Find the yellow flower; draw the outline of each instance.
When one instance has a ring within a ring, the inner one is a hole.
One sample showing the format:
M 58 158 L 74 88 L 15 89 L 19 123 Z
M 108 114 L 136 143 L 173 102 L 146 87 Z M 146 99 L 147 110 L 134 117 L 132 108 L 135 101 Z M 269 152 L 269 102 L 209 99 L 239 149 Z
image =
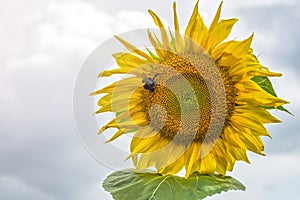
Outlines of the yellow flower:
M 198 1 L 185 30 L 184 37 L 180 33 L 175 3 L 173 3 L 175 32 L 167 31 L 160 19 L 153 11 L 148 10 L 155 23 L 160 28 L 161 40 L 149 31 L 149 39 L 155 51 L 138 49 L 121 38 L 116 37 L 130 52 L 119 53 L 114 56 L 120 68 L 103 72 L 98 76 L 102 77 L 117 74 L 125 74 L 130 75 L 91 94 L 105 94 L 98 102 L 100 109 L 95 113 L 110 112 L 116 112 L 116 117 L 100 129 L 99 134 L 109 128 L 117 128 L 117 132 L 109 141 L 113 140 L 124 134 L 134 133 L 131 143 L 129 158 L 132 158 L 137 170 L 140 170 L 154 166 L 160 174 L 175 174 L 185 168 L 187 177 L 194 172 L 205 174 L 218 173 L 224 175 L 227 170 L 232 171 L 236 160 L 241 160 L 249 163 L 246 152 L 248 150 L 263 155 L 264 146 L 260 136 L 270 136 L 263 124 L 268 123 L 276 123 L 281 121 L 269 114 L 267 108 L 276 108 L 288 102 L 268 93 L 252 79 L 256 77 L 281 76 L 281 74 L 269 71 L 266 67 L 262 66 L 254 55 L 251 46 L 253 35 L 242 41 L 231 40 L 225 41 L 237 19 L 220 20 L 221 3 L 213 20 L 210 27 L 206 27 L 198 11 Z

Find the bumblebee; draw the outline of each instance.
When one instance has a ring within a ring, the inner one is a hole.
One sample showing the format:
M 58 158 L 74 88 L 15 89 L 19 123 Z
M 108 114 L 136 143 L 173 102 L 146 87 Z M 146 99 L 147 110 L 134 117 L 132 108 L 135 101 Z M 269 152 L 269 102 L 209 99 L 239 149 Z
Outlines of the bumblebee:
M 156 83 L 154 79 L 158 76 L 158 74 L 154 74 L 156 75 L 152 78 L 147 76 L 141 81 L 144 83 L 144 87 L 143 85 L 144 89 L 150 90 L 148 91 L 153 92 L 155 91 L 155 87 Z

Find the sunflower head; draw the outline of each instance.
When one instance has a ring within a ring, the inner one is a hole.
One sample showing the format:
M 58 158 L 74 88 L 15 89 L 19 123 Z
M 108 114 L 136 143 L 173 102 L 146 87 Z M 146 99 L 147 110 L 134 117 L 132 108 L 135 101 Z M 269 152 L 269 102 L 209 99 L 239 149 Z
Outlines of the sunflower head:
M 119 68 L 102 72 L 100 77 L 122 74 L 130 75 L 93 93 L 94 95 L 106 94 L 97 101 L 100 108 L 96 113 L 109 112 L 116 112 L 116 117 L 100 129 L 99 134 L 110 128 L 117 128 L 117 132 L 109 141 L 113 140 L 124 134 L 134 133 L 130 147 L 130 155 L 138 171 L 153 166 L 162 174 L 174 174 L 185 168 L 187 177 L 194 172 L 205 174 L 218 173 L 224 175 L 227 170 L 232 171 L 235 161 L 242 160 L 249 163 L 246 152 L 250 151 L 263 155 L 264 146 L 260 136 L 270 136 L 263 124 L 281 122 L 269 113 L 268 109 L 277 108 L 288 102 L 265 91 L 255 79 L 268 81 L 270 76 L 281 76 L 281 74 L 269 71 L 269 69 L 261 65 L 253 53 L 251 46 L 253 34 L 248 38 L 240 41 L 232 40 L 225 41 L 237 19 L 230 19 L 220 20 L 221 3 L 210 26 L 205 25 L 198 10 L 198 1 L 193 12 L 183 35 L 180 32 L 175 3 L 173 4 L 174 14 L 174 32 L 167 31 L 160 19 L 153 11 L 148 10 L 159 30 L 161 37 L 148 31 L 149 40 L 153 46 L 154 51 L 148 50 L 144 51 L 135 47 L 123 39 L 116 37 L 129 51 L 114 55 Z

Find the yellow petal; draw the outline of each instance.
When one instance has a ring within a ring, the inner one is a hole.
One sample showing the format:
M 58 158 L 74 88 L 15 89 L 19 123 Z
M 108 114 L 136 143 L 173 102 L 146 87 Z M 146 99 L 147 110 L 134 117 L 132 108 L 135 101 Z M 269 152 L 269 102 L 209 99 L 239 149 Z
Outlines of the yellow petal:
M 234 24 L 239 20 L 237 19 L 230 19 L 226 20 L 222 20 L 213 27 L 214 28 L 210 30 L 208 34 L 208 39 L 206 47 L 210 53 L 210 50 L 214 48 L 220 43 L 227 38 L 231 31 Z
M 123 93 L 115 92 L 113 93 L 111 93 L 107 94 L 99 99 L 98 104 L 98 106 L 105 106 L 105 105 L 110 103 L 114 106 L 117 106 L 118 103 L 130 103 L 128 102 L 135 100 L 133 101 L 138 101 L 143 100 L 143 95 L 137 92 L 131 94 L 131 96 L 122 94 Z
M 149 56 L 145 53 L 134 46 L 126 41 L 117 36 L 115 36 L 128 50 L 137 54 L 147 59 L 149 62 L 154 63 L 156 62 Z
M 245 66 L 246 64 L 247 68 L 250 68 L 249 72 L 250 72 L 252 76 L 271 76 L 278 77 L 282 76 L 282 73 L 268 71 L 270 70 L 268 68 L 263 66 L 258 62 L 248 61 L 250 62 L 245 62 Z
M 209 29 L 210 32 L 214 29 L 217 24 L 218 24 L 221 12 L 223 1 L 221 1 L 221 2 L 216 13 L 214 18 Z
M 187 26 L 185 32 L 185 36 L 188 38 L 185 38 L 186 46 L 187 49 L 194 49 L 195 44 L 192 43 L 195 42 L 196 42 L 197 45 L 203 46 L 205 43 L 207 38 L 208 30 L 201 17 L 198 11 L 198 5 L 199 1 L 197 1 L 196 6 L 195 4 L 194 10 Z
M 140 58 L 130 53 L 118 53 L 113 55 L 116 60 L 117 64 L 119 65 L 120 69 L 115 69 L 107 71 L 105 71 L 99 74 L 99 77 L 109 76 L 115 74 L 122 74 L 126 73 L 133 74 L 139 76 L 140 76 L 144 73 L 149 73 L 151 70 L 152 69 L 150 65 L 147 62 L 149 61 Z
M 109 102 L 106 104 L 105 104 L 99 109 L 94 113 L 97 114 L 104 112 L 121 112 L 132 109 L 133 107 L 140 106 L 139 104 L 143 102 L 143 99 L 137 99 L 136 102 L 136 104 L 128 104 L 128 102 L 126 100 L 118 102 L 113 102 L 115 103 Z
M 166 167 L 174 162 L 184 155 L 185 151 L 186 150 L 185 145 L 175 143 L 171 141 L 167 144 L 168 145 L 163 146 L 158 150 L 157 151 L 152 153 L 154 158 L 155 157 L 157 158 L 156 161 L 155 166 L 157 169 L 161 169 Z
M 120 136 L 124 134 L 125 132 L 122 130 L 118 130 L 110 139 L 106 141 L 107 142 L 105 143 L 110 142 L 116 139 Z
M 167 49 L 165 50 L 171 51 L 172 49 L 170 45 L 170 44 L 167 33 L 166 29 L 165 29 L 163 24 L 160 19 L 152 10 L 148 10 L 148 11 L 152 17 L 156 25 L 160 28 L 162 40 L 163 46 Z
M 183 168 L 184 164 L 184 156 L 180 156 L 177 160 L 167 166 L 160 169 L 158 169 L 158 173 L 165 175 L 172 175 L 177 173 Z
M 154 38 L 150 31 L 148 29 L 148 37 L 151 43 L 155 49 L 156 52 L 159 57 L 160 58 L 162 59 L 167 57 L 168 53 L 169 52 L 165 50 L 161 47 L 159 45 L 155 39 Z
M 104 93 L 110 93 L 116 90 L 117 91 L 125 91 L 123 90 L 129 91 L 133 91 L 131 90 L 137 87 L 142 85 L 142 78 L 140 77 L 128 77 L 130 78 L 125 78 L 121 80 L 115 82 L 101 89 L 91 93 L 90 95 L 96 95 Z
M 228 51 L 237 57 L 242 57 L 247 55 L 250 49 L 251 44 L 254 36 L 254 34 L 253 33 L 250 37 L 244 40 L 233 44 L 228 47 Z
M 135 133 L 135 136 L 131 139 L 130 151 L 133 153 L 150 153 L 155 151 L 161 148 L 167 144 L 169 142 L 168 141 L 160 137 L 160 135 L 148 126 L 146 126 L 141 128 Z
M 139 171 L 152 166 L 152 164 L 149 157 L 151 156 L 148 154 L 142 154 L 139 160 L 136 165 L 137 165 L 136 168 L 137 171 Z
M 217 46 L 213 52 L 212 50 L 212 57 L 216 60 L 220 59 L 223 54 L 231 54 L 237 58 L 242 58 L 246 56 L 249 52 L 251 48 L 250 47 L 251 44 L 253 39 L 254 34 L 253 33 L 250 37 L 242 41 L 238 41 L 230 40 L 232 41 L 225 42 Z
M 190 146 L 185 154 L 185 161 L 186 171 L 185 178 L 187 178 L 193 171 L 193 167 L 197 161 L 198 160 L 200 159 L 200 149 L 201 145 L 202 144 L 193 142 L 193 143 L 190 144 Z
M 242 139 L 247 147 L 247 149 L 251 151 L 261 155 L 265 155 L 265 154 L 261 152 L 264 151 L 264 146 L 262 141 L 260 137 L 259 136 L 255 136 L 245 133 L 243 133 L 240 135 L 241 141 Z
M 262 89 L 253 81 L 251 80 L 249 81 L 242 82 L 240 83 L 236 83 L 235 86 L 237 90 L 238 95 L 236 99 L 238 103 L 246 102 L 246 103 L 255 105 L 277 107 L 284 104 L 287 104 L 288 102 L 284 100 L 277 97 L 273 96 Z
M 235 159 L 230 153 L 230 150 L 226 148 L 226 150 L 227 154 L 226 152 L 227 158 L 227 166 L 226 170 L 231 171 L 232 171 L 236 160 Z
M 260 133 L 265 134 L 265 132 L 267 132 L 266 128 L 260 123 L 254 119 L 252 119 L 246 116 L 236 115 L 232 115 L 230 119 L 232 124 L 236 127 L 246 127 L 250 129 L 253 129 Z
M 216 170 L 219 174 L 224 175 L 226 174 L 227 162 L 227 156 L 225 151 L 225 147 L 222 140 L 220 139 L 218 139 L 214 148 L 212 152 L 216 160 Z
M 98 77 L 106 77 L 116 74 L 124 74 L 129 73 L 127 72 L 131 69 L 127 69 L 123 68 L 124 69 L 116 69 L 104 71 L 101 72 Z
M 185 31 L 185 36 L 191 37 L 192 39 L 192 32 L 194 31 L 193 28 L 195 23 L 196 23 L 198 15 L 199 15 L 198 10 L 198 8 L 199 0 L 197 0 L 197 1 L 192 14 L 191 16 L 188 24 Z
M 214 155 L 211 153 L 208 154 L 202 159 L 201 164 L 200 173 L 205 174 L 213 174 L 216 170 L 216 161 Z
M 250 162 L 247 156 L 246 151 L 247 150 L 242 149 L 232 146 L 226 142 L 225 141 L 225 145 L 228 150 L 235 160 L 242 160 L 248 163 L 250 163 Z
M 238 148 L 245 149 L 246 149 L 246 147 L 244 143 L 243 144 L 242 140 L 240 140 L 239 136 L 232 128 L 232 127 L 228 125 L 225 129 L 223 135 L 222 133 L 222 137 L 224 140 L 225 141 Z
M 177 15 L 176 6 L 176 2 L 174 2 L 173 5 L 174 18 L 175 34 L 175 44 L 177 52 L 181 52 L 183 48 L 184 44 L 183 45 L 183 40 L 180 33 L 179 24 Z
M 259 107 L 254 107 L 240 106 L 236 106 L 234 112 L 239 114 L 241 116 L 245 116 L 246 118 L 254 120 L 262 124 L 269 123 L 277 123 L 281 122 L 280 120 L 270 114 L 266 109 Z
M 147 61 L 136 56 L 130 53 L 118 53 L 113 55 L 113 56 L 116 60 L 117 64 L 122 68 L 134 68 L 138 66 L 141 66 L 147 64 Z

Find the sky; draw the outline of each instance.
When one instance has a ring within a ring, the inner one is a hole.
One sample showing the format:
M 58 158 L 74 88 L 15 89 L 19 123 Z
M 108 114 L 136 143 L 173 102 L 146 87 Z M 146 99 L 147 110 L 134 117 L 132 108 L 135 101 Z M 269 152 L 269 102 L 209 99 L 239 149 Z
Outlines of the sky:
M 81 130 L 73 103 L 76 107 L 76 86 L 80 81 L 79 76 L 96 48 L 103 47 L 107 41 L 113 41 L 112 36 L 135 30 L 155 26 L 147 12 L 149 7 L 162 17 L 164 22 L 172 23 L 172 1 L 146 0 L 111 0 L 26 0 L 1 1 L 0 12 L 0 36 L 1 40 L 0 53 L 0 111 L 0 200 L 33 200 L 37 199 L 52 200 L 111 199 L 110 195 L 102 189 L 101 184 L 107 175 L 117 168 L 128 167 L 130 163 L 123 162 L 123 155 L 115 155 L 113 150 L 120 143 L 103 144 L 103 139 L 90 129 L 85 132 Z M 255 33 L 253 46 L 262 64 L 283 73 L 284 77 L 271 79 L 280 97 L 288 100 L 291 104 L 286 106 L 295 116 L 278 111 L 271 112 L 282 120 L 281 124 L 266 125 L 273 137 L 264 139 L 267 157 L 263 157 L 250 153 L 251 164 L 238 163 L 231 175 L 239 180 L 247 186 L 246 192 L 229 192 L 206 199 L 247 199 L 299 199 L 300 155 L 299 113 L 300 109 L 300 74 L 298 53 L 300 25 L 300 2 L 296 0 L 256 0 L 250 1 L 224 0 L 222 18 L 238 17 L 239 21 L 236 25 L 230 37 L 241 39 Z M 177 4 L 182 30 L 185 26 L 196 1 L 178 0 Z M 200 0 L 200 11 L 206 23 L 211 21 L 220 1 Z M 89 137 L 96 138 L 91 144 Z M 96 118 L 91 115 L 87 120 Z M 96 74 L 92 81 L 98 79 Z M 117 149 L 121 152 L 127 150 Z

